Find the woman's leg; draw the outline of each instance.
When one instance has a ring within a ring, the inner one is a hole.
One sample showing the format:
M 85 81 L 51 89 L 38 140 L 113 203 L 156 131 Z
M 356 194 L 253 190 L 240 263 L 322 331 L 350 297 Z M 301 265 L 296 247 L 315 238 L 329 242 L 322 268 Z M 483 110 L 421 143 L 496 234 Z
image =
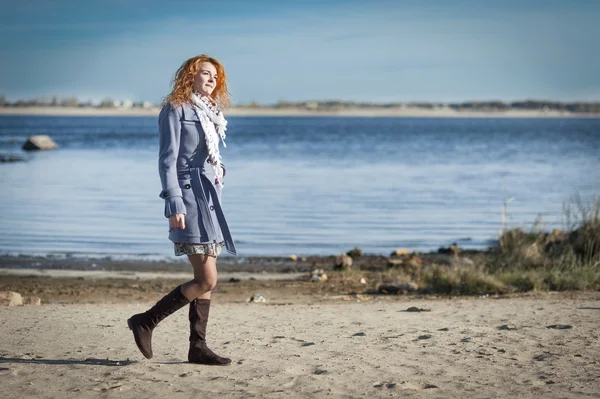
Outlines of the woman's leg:
M 211 292 L 215 287 L 217 283 L 217 278 L 216 257 L 204 255 L 190 255 L 189 258 L 194 270 L 194 279 L 182 285 L 182 292 L 186 298 L 190 299 L 189 317 L 190 325 L 190 346 L 188 354 L 188 361 L 192 363 L 210 365 L 227 365 L 231 363 L 231 359 L 217 355 L 209 349 L 206 343 L 206 330 L 208 322 L 211 300 Z
M 210 300 L 211 296 L 211 292 L 215 287 L 217 283 L 217 276 L 216 257 L 208 255 L 187 255 L 193 268 L 194 275 L 194 279 L 182 284 L 181 291 L 186 298 L 191 301 L 197 298 Z

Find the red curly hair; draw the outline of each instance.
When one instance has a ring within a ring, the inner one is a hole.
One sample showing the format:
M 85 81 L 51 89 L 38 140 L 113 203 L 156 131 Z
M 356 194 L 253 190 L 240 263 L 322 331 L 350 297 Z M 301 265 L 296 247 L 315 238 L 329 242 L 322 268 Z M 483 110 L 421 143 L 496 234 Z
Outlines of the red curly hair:
M 205 54 L 200 55 L 193 57 L 185 61 L 176 72 L 172 82 L 173 89 L 165 98 L 164 103 L 169 103 L 178 105 L 190 101 L 194 86 L 195 78 L 200 69 L 200 65 L 204 62 L 209 62 L 216 68 L 218 77 L 214 91 L 210 97 L 222 107 L 226 107 L 230 105 L 230 94 L 227 87 L 226 74 L 224 67 L 218 60 Z

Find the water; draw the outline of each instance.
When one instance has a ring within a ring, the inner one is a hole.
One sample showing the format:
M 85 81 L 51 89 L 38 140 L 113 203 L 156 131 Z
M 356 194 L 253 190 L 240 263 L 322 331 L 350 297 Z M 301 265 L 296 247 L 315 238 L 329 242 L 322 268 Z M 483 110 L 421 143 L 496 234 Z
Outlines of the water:
M 492 244 L 500 227 L 503 200 L 514 197 L 508 206 L 508 225 L 529 227 L 540 214 L 546 227 L 562 227 L 562 203 L 577 193 L 586 199 L 598 191 L 600 159 L 600 119 L 486 119 L 287 117 L 283 118 L 230 117 L 227 148 L 222 151 L 228 172 L 224 193 L 224 208 L 241 255 L 330 255 L 359 246 L 368 253 L 385 254 L 400 246 L 425 252 L 455 242 L 466 248 L 486 248 Z M 56 151 L 25 154 L 29 162 L 0 164 L 3 191 L 0 212 L 0 253 L 152 259 L 173 258 L 163 206 L 157 168 L 157 130 L 155 117 L 64 117 L 0 116 L 0 153 L 16 153 L 29 134 L 48 134 L 62 147 Z

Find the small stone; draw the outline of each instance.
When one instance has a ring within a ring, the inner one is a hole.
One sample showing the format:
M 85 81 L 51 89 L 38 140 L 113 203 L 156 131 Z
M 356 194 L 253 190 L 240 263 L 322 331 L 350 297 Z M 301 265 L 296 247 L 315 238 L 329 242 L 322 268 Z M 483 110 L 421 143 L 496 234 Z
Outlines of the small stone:
M 438 253 L 441 254 L 458 255 L 462 250 L 455 242 L 448 247 L 447 248 L 441 247 L 438 249 Z
M 417 338 L 420 340 L 423 340 L 428 339 L 432 337 L 432 335 L 428 334 L 423 334 L 425 335 L 421 335 Z
M 541 354 L 533 357 L 534 360 L 539 361 L 543 361 L 548 359 L 552 356 L 549 354 Z
M 367 280 L 366 282 L 365 278 L 361 278 L 360 280 L 360 284 L 367 284 Z
M 410 255 L 410 250 L 405 248 L 399 248 L 395 250 L 390 254 L 390 257 L 398 257 Z
M 513 326 L 510 326 L 505 324 L 497 327 L 498 330 L 517 330 L 517 328 Z
M 373 384 L 373 387 L 377 388 L 381 388 L 384 384 L 383 382 L 377 382 Z
M 293 254 L 289 256 L 290 260 L 295 261 L 299 260 L 298 259 L 297 255 Z
M 395 388 L 396 384 L 397 383 L 386 383 L 385 386 L 386 388 L 391 389 Z
M 426 385 L 425 385 L 423 389 L 435 389 L 440 387 L 437 386 L 432 384 L 428 384 Z
M 562 330 L 567 329 L 572 329 L 573 327 L 572 325 L 558 324 L 554 324 L 552 325 L 546 326 L 546 328 L 551 329 L 558 329 Z
M 325 273 L 323 269 L 316 269 L 311 272 L 311 281 L 314 282 L 320 282 L 327 281 L 329 277 Z
M 344 253 L 343 253 L 339 255 L 338 255 L 335 260 L 335 269 L 338 270 L 347 270 L 351 268 L 353 263 L 353 258 L 348 255 Z
M 361 257 L 363 254 L 363 253 L 362 249 L 358 248 L 355 248 L 347 252 L 347 255 L 354 259 Z
M 467 337 L 465 338 L 463 338 L 459 341 L 465 343 L 471 342 L 471 338 Z
M 436 331 L 449 331 L 449 329 L 447 328 L 441 328 Z
M 422 259 L 417 256 L 416 253 L 412 253 L 412 254 L 398 258 L 388 258 L 387 268 L 396 268 L 401 269 L 411 275 L 414 279 L 418 281 L 420 276 L 421 268 L 423 262 Z
M 313 373 L 313 374 L 318 375 L 326 374 L 327 372 L 327 370 L 320 369 L 316 369 Z
M 268 301 L 265 297 L 261 295 L 256 295 L 258 296 L 253 296 L 248 299 L 247 302 L 256 303 L 265 303 Z
M 0 293 L 0 304 L 6 306 L 19 306 L 23 305 L 23 297 L 19 293 L 11 291 L 3 291 L 1 292 Z
M 313 342 L 305 342 L 300 345 L 303 347 L 312 346 L 316 344 Z
M 378 288 L 378 293 L 383 294 L 402 294 L 414 292 L 418 289 L 418 285 L 413 282 L 407 282 L 405 283 L 399 283 L 381 284 Z
M 365 336 L 367 335 L 363 332 L 359 332 L 352 335 L 353 336 Z
M 432 310 L 430 309 L 421 308 L 415 307 L 413 306 L 406 309 L 406 312 L 428 312 Z

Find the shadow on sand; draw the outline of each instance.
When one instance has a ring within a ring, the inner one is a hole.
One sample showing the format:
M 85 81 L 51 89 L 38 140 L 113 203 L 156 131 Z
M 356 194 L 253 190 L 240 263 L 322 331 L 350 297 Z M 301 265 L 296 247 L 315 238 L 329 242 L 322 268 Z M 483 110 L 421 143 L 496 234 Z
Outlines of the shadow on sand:
M 83 360 L 73 359 L 33 359 L 21 358 L 1 357 L 0 355 L 0 363 L 18 363 L 56 365 L 82 365 L 105 366 L 119 367 L 126 366 L 137 363 L 137 361 L 125 360 L 114 360 L 104 359 L 88 358 Z

